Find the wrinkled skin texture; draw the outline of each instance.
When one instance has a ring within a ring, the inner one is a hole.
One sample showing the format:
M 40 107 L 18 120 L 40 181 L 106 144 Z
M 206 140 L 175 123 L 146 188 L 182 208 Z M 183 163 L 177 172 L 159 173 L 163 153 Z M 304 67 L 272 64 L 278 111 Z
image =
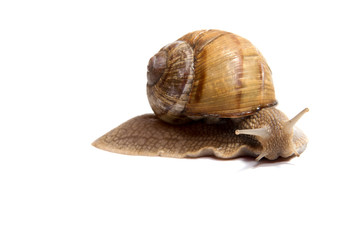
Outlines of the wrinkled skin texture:
M 188 157 L 196 157 L 213 155 L 219 158 L 233 158 L 241 156 L 254 156 L 260 159 L 263 157 L 273 160 L 279 157 L 287 157 L 300 154 L 305 150 L 307 143 L 307 139 L 303 132 L 292 127 L 290 131 L 286 131 L 285 123 L 288 123 L 288 118 L 280 111 L 273 107 L 264 109 L 251 116 L 246 117 L 239 119 L 220 119 L 217 123 L 209 124 L 202 120 L 196 121 L 181 125 L 171 125 L 160 120 L 153 114 L 146 114 L 131 119 L 117 127 L 95 141 L 93 145 L 101 149 L 122 154 L 150 156 L 160 156 L 181 158 Z M 239 129 L 261 129 L 266 129 L 269 135 L 266 139 L 258 136 L 254 136 L 246 134 L 236 135 L 235 131 Z

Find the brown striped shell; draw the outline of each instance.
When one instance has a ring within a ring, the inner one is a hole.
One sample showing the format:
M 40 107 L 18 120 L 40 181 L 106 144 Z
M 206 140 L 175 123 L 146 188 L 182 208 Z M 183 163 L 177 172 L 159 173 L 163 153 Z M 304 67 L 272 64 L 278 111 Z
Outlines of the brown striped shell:
M 150 104 L 155 114 L 164 121 L 172 123 L 182 123 L 191 119 L 208 118 L 237 118 L 249 115 L 263 108 L 273 106 L 277 104 L 272 80 L 271 71 L 261 53 L 246 39 L 228 32 L 216 30 L 202 30 L 189 33 L 172 43 L 167 45 L 151 58 L 148 65 L 148 74 L 147 93 Z

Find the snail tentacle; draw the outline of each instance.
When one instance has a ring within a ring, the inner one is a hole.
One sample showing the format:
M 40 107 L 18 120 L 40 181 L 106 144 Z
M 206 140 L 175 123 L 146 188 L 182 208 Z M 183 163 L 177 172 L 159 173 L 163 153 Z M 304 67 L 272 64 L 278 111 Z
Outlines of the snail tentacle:
M 265 128 L 260 128 L 256 129 L 239 129 L 235 131 L 235 134 L 238 135 L 243 134 L 256 136 L 260 137 L 264 139 L 266 139 L 270 137 L 270 135 L 267 129 Z
M 255 161 L 259 161 L 268 154 L 266 153 L 261 153 L 255 160 Z
M 287 126 L 289 129 L 293 131 L 293 128 L 298 120 L 307 112 L 310 110 L 307 108 L 304 109 L 294 117 L 290 120 L 288 121 Z

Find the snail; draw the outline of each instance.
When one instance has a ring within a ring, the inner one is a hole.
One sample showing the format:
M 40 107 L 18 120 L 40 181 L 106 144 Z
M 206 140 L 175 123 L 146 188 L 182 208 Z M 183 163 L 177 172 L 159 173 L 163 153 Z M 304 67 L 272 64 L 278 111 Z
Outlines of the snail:
M 92 145 L 101 149 L 122 154 L 150 156 L 160 156 L 181 158 L 213 155 L 218 158 L 233 158 L 243 156 L 253 156 L 257 161 L 263 158 L 274 160 L 280 157 L 285 158 L 292 156 L 298 156 L 305 150 L 308 140 L 305 135 L 295 124 L 309 108 L 303 110 L 293 118 L 289 120 L 285 114 L 275 108 L 277 103 L 270 69 L 264 57 L 248 40 L 232 33 L 218 30 L 202 30 L 189 33 L 164 47 L 149 60 L 147 76 L 147 94 L 149 102 L 154 114 L 146 114 L 131 119 L 97 139 Z

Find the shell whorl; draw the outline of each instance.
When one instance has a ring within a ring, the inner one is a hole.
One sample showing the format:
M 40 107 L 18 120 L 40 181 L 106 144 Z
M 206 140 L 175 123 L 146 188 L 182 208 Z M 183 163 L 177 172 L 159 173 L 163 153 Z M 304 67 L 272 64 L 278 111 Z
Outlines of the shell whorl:
M 249 115 L 263 108 L 273 106 L 277 104 L 275 97 L 271 71 L 262 55 L 249 41 L 232 33 L 216 30 L 202 30 L 189 33 L 161 49 L 149 62 L 147 91 L 150 104 L 156 115 L 164 121 L 174 123 L 182 123 L 188 120 L 208 117 L 225 118 L 237 118 Z
M 185 41 L 177 41 L 164 47 L 154 56 L 149 60 L 147 78 L 148 78 L 147 89 L 148 100 L 155 114 L 161 119 L 167 122 L 174 123 L 183 123 L 189 120 L 183 113 L 186 103 L 187 103 L 194 76 L 193 63 L 193 49 Z

